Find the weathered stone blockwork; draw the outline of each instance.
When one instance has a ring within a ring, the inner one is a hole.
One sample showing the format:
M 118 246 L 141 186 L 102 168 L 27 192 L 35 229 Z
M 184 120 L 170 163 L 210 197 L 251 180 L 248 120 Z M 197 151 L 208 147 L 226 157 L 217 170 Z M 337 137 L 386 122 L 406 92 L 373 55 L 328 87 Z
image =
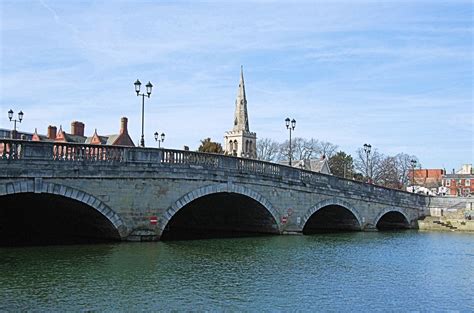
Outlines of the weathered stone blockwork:
M 427 197 L 325 175 L 260 161 L 200 153 L 160 149 L 129 148 L 123 147 L 113 152 L 113 158 L 108 159 L 107 149 L 92 158 L 83 158 L 71 153 L 61 159 L 55 158 L 55 144 L 12 141 L 5 140 L 4 144 L 16 145 L 21 152 L 15 158 L 5 153 L 0 162 L 0 196 L 15 193 L 51 193 L 83 202 L 98 211 L 113 223 L 124 240 L 158 239 L 168 223 L 179 210 L 192 201 L 206 195 L 225 192 L 240 194 L 253 199 L 267 209 L 276 221 L 279 233 L 301 233 L 307 221 L 315 212 L 329 205 L 339 205 L 352 212 L 359 222 L 361 230 L 374 230 L 379 219 L 387 212 L 400 212 L 412 226 L 416 227 L 416 221 L 427 212 Z M 158 216 L 158 223 L 154 225 L 150 223 L 150 216 Z M 88 149 L 85 144 L 80 147 L 69 145 L 76 151 Z M 4 150 L 13 150 L 4 145 Z

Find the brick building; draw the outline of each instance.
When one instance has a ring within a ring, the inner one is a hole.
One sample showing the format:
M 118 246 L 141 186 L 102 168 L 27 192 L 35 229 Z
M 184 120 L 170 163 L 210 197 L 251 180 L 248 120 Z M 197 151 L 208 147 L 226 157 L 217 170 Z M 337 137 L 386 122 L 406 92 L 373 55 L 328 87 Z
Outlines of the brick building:
M 464 164 L 461 169 L 455 172 L 454 171 L 450 174 L 443 175 L 442 185 L 448 189 L 448 195 L 455 196 L 470 196 L 474 195 L 474 172 L 471 164 Z
M 128 119 L 122 116 L 120 130 L 118 134 L 99 136 L 96 129 L 91 137 L 87 137 L 84 135 L 85 129 L 85 124 L 78 121 L 73 121 L 71 124 L 71 131 L 69 134 L 60 127 L 58 131 L 56 126 L 48 126 L 47 135 L 39 135 L 36 129 L 31 140 L 36 141 L 48 141 L 72 143 L 79 143 L 103 145 L 135 146 L 131 138 L 128 133 Z
M 424 187 L 437 194 L 439 186 L 442 186 L 443 176 L 445 173 L 445 169 L 414 169 L 414 178 L 413 176 L 413 172 L 411 169 L 409 172 L 409 181 L 411 185 L 414 180 L 414 185 L 417 186 Z

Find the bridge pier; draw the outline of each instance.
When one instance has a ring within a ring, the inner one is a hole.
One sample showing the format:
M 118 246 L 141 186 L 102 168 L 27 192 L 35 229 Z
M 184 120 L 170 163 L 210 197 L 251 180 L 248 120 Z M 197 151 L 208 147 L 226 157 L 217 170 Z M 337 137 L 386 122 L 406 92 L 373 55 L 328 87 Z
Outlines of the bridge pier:
M 377 232 L 378 230 L 376 226 L 372 224 L 366 224 L 364 225 L 362 230 L 368 232 Z
M 160 237 L 155 231 L 149 230 L 133 230 L 129 235 L 124 238 L 123 237 L 123 241 L 134 242 L 148 242 L 157 241 L 161 238 Z
M 157 241 L 176 229 L 188 228 L 195 230 L 246 232 L 291 235 L 299 235 L 314 230 L 375 231 L 380 220 L 387 225 L 403 224 L 405 219 L 410 222 L 407 227 L 413 227 L 412 222 L 425 214 L 428 200 L 426 196 L 386 188 L 267 162 L 220 155 L 165 149 L 118 147 L 50 142 L 34 142 L 18 140 L 0 139 L 0 231 L 2 216 L 12 214 L 4 203 L 9 196 L 24 200 L 34 195 L 42 202 L 40 210 L 35 211 L 39 218 L 48 213 L 50 221 L 68 220 L 68 227 L 61 227 L 64 232 L 71 232 L 86 228 L 101 229 L 110 237 L 124 241 Z M 53 197 L 57 203 L 61 203 L 61 209 L 53 209 L 48 197 Z M 80 221 L 82 226 L 78 228 L 74 221 Z M 40 204 L 30 198 L 32 205 Z M 28 219 L 22 216 L 17 220 Z

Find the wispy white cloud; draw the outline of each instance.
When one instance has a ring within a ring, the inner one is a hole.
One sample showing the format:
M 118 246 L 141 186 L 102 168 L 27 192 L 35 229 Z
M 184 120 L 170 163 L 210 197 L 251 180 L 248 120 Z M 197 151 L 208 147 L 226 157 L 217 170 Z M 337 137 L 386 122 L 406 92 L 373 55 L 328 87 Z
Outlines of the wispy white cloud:
M 151 80 L 156 86 L 151 98 L 145 101 L 147 143 L 153 143 L 152 133 L 156 130 L 167 132 L 166 146 L 179 148 L 186 144 L 194 148 L 204 136 L 219 140 L 231 125 L 239 68 L 243 63 L 246 76 L 251 128 L 261 137 L 271 137 L 282 142 L 287 134 L 281 123 L 287 115 L 298 120 L 296 135 L 332 141 L 351 154 L 361 143 L 369 141 L 387 153 L 406 152 L 419 155 L 425 165 L 438 166 L 441 162 L 457 165 L 472 157 L 472 38 L 473 28 L 469 2 L 396 1 L 302 1 L 292 4 L 283 1 L 205 2 L 152 2 L 146 1 L 86 2 L 40 0 L 3 3 L 0 37 L 2 44 L 0 110 L 5 113 L 12 105 L 25 111 L 24 130 L 44 129 L 51 123 L 69 128 L 70 121 L 78 119 L 86 122 L 86 132 L 95 129 L 104 134 L 117 132 L 120 116 L 128 116 L 133 140 L 140 137 L 140 102 L 133 92 L 134 79 Z M 0 127 L 8 127 L 8 121 L 0 118 Z M 448 151 L 464 151 L 454 158 Z

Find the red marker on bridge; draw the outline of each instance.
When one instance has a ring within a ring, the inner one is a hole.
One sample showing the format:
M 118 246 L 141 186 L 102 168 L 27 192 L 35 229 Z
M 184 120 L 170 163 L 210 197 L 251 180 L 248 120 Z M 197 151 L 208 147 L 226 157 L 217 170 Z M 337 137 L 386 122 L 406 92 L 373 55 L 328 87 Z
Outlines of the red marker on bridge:
M 150 224 L 152 225 L 156 225 L 158 221 L 158 217 L 156 216 L 151 216 L 150 219 Z

